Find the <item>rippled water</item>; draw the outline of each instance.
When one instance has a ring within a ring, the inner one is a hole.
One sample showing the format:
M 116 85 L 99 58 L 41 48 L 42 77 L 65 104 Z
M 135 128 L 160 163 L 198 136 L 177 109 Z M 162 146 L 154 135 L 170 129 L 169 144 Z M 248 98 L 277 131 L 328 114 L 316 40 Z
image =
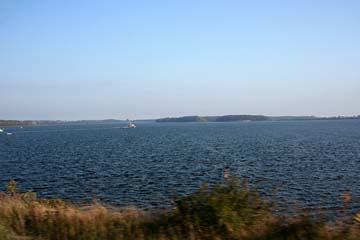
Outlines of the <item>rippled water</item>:
M 269 195 L 273 194 L 282 201 L 295 202 L 308 206 L 321 204 L 327 207 L 340 206 L 339 193 L 350 189 L 356 206 L 360 190 L 360 121 L 355 120 L 334 121 L 253 122 L 243 123 L 207 123 L 165 124 L 149 123 L 139 124 L 137 129 L 124 129 L 117 125 L 106 124 L 53 126 L 11 127 L 5 130 L 15 133 L 10 136 L 0 133 L 0 178 L 2 190 L 7 181 L 14 179 L 19 181 L 23 189 L 32 189 L 44 197 L 59 197 L 77 201 L 86 201 L 95 197 L 107 202 L 123 205 L 133 204 L 143 207 L 153 207 L 166 204 L 173 189 L 180 193 L 189 193 L 204 182 L 216 183 L 221 181 L 225 165 L 230 165 L 231 174 L 256 181 L 261 191 Z

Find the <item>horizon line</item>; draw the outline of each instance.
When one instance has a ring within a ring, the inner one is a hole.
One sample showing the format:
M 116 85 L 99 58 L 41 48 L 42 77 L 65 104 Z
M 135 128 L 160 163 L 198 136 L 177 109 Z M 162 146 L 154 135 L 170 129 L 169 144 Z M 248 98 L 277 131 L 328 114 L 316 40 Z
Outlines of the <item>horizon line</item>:
M 206 117 L 228 116 L 233 115 L 243 115 L 256 116 L 277 117 L 301 117 L 322 118 L 341 118 L 360 117 L 360 112 L 359 114 L 347 115 L 292 115 L 275 115 L 253 114 L 234 114 L 212 115 L 199 115 L 195 114 L 191 115 L 186 115 L 168 116 L 164 117 L 148 118 L 140 118 L 136 119 L 130 118 L 123 119 L 117 118 L 104 118 L 72 119 L 73 120 L 67 119 L 28 119 L 22 118 L 23 119 L 10 118 L 6 119 L 1 117 L 0 121 L 52 121 L 56 122 L 57 121 L 66 122 L 87 121 L 107 121 L 111 120 L 118 121 L 148 121 L 166 118 L 176 118 L 193 116 Z

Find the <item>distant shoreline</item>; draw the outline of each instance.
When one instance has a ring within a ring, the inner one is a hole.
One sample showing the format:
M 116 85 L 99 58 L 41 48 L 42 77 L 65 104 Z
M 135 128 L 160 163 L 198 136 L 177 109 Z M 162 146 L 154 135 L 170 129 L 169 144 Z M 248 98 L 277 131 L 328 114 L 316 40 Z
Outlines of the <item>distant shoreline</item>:
M 134 122 L 150 122 L 163 123 L 200 122 L 243 122 L 266 121 L 297 121 L 320 120 L 347 120 L 356 119 L 360 120 L 360 115 L 356 116 L 316 117 L 317 116 L 276 116 L 254 115 L 233 115 L 211 116 L 201 116 L 195 115 L 193 116 L 170 117 L 155 119 L 142 119 L 134 120 Z M 115 124 L 124 124 L 128 122 L 127 120 L 109 119 L 105 119 L 103 120 L 77 120 L 73 121 L 59 120 L 0 120 L 0 127 L 15 126 L 29 126 L 48 125 L 71 124 L 100 124 L 104 123 Z
M 176 117 L 172 117 L 157 119 L 156 122 L 160 123 L 183 122 L 236 122 L 269 121 L 289 121 L 300 120 L 304 121 L 311 120 L 331 120 L 360 119 L 360 115 L 356 116 L 348 116 L 326 117 L 304 116 L 276 116 L 254 115 L 224 115 L 222 116 L 192 116 Z

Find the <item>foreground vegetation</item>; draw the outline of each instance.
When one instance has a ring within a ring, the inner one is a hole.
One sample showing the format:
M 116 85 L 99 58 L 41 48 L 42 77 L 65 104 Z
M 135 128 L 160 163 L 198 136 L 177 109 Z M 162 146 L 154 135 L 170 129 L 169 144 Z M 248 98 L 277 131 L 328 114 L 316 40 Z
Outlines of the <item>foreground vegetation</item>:
M 23 193 L 19 193 L 16 182 L 12 181 L 8 184 L 6 192 L 0 192 L 0 239 L 30 239 L 39 240 L 52 239 L 56 240 L 69 239 L 79 240 L 106 239 L 188 239 L 192 240 L 201 239 L 290 239 L 360 239 L 360 215 L 346 217 L 339 220 L 327 221 L 318 214 L 309 215 L 301 213 L 291 216 L 279 213 L 274 205 L 261 198 L 256 190 L 237 180 L 231 180 L 226 184 L 216 186 L 210 189 L 205 185 L 191 195 L 184 197 L 174 197 L 174 208 L 155 212 L 146 212 L 133 208 L 118 208 L 106 206 L 95 202 L 88 205 L 75 205 L 59 199 L 37 199 L 36 194 L 30 191 Z M 350 199 L 344 198 L 345 203 Z

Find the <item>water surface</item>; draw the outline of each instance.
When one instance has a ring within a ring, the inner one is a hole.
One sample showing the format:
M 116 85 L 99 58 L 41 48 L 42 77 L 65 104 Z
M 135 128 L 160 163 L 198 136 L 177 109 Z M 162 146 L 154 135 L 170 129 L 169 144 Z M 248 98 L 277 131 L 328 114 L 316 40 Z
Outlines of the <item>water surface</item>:
M 174 189 L 181 194 L 188 194 L 204 182 L 214 183 L 221 182 L 224 168 L 229 164 L 232 175 L 247 178 L 257 183 L 261 191 L 268 195 L 275 195 L 278 200 L 297 203 L 307 206 L 322 205 L 330 208 L 340 205 L 339 193 L 350 190 L 353 195 L 355 209 L 360 192 L 360 120 L 345 120 L 323 121 L 309 121 L 219 123 L 149 123 L 139 124 L 137 129 L 124 129 L 122 125 L 105 124 L 43 126 L 9 127 L 5 130 L 15 133 L 11 136 L 0 134 L 0 181 L 2 190 L 6 182 L 13 178 L 19 181 L 23 189 L 32 189 L 42 197 L 58 197 L 76 201 L 87 201 L 95 197 L 103 201 L 120 205 L 134 204 L 141 207 L 152 207 L 163 206 L 169 203 L 169 197 Z

